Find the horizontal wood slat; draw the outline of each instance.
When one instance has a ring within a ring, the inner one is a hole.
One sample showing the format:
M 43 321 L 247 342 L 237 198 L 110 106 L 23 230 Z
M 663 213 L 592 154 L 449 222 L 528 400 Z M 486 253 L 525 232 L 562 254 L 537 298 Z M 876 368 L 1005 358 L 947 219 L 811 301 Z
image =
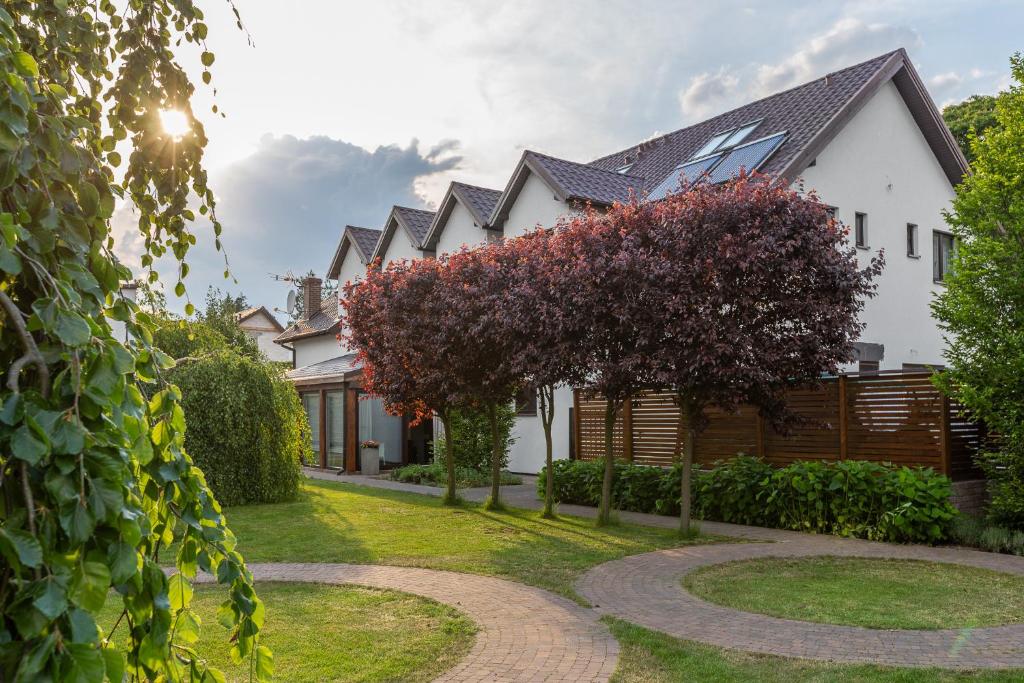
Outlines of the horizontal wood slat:
M 788 406 L 801 420 L 788 434 L 780 434 L 762 422 L 753 406 L 741 406 L 736 413 L 709 410 L 709 423 L 697 442 L 695 460 L 705 465 L 740 454 L 758 455 L 778 467 L 800 460 L 865 460 L 890 462 L 900 465 L 933 467 L 959 480 L 979 477 L 972 455 L 985 440 L 984 429 L 963 415 L 962 407 L 943 398 L 926 371 L 851 374 L 826 380 L 819 389 L 804 389 L 789 391 Z M 613 436 L 613 451 L 617 457 L 629 456 L 638 464 L 670 466 L 681 448 L 687 425 L 681 424 L 672 393 L 648 391 L 631 400 L 626 421 L 620 409 Z M 584 460 L 604 457 L 604 400 L 578 390 L 575 398 L 576 457 Z

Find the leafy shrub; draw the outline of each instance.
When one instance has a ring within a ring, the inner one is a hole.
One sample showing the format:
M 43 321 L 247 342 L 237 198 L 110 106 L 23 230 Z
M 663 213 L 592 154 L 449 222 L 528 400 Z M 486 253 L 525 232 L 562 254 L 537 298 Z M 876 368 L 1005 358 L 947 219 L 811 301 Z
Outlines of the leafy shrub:
M 297 393 L 276 368 L 267 362 L 251 359 L 230 351 L 221 351 L 180 364 L 170 372 L 170 379 L 181 388 L 182 404 L 188 426 L 185 441 L 186 448 L 197 465 L 204 471 L 207 481 L 221 503 L 225 505 L 287 501 L 297 496 L 301 460 L 311 449 L 309 428 Z
M 444 486 L 447 482 L 447 471 L 442 463 L 432 463 L 427 465 L 412 464 L 403 466 L 394 470 L 391 475 L 391 479 L 405 483 L 422 484 L 433 486 Z M 469 468 L 457 466 L 455 471 L 457 487 L 462 488 L 490 486 L 490 474 Z M 510 485 L 522 483 L 522 479 L 503 470 L 501 477 L 501 485 Z
M 455 462 L 456 466 L 489 473 L 491 469 L 492 439 L 488 417 L 485 412 L 465 409 L 452 411 L 450 426 L 454 441 Z M 514 441 L 511 435 L 515 417 L 514 411 L 511 405 L 498 406 L 497 414 L 499 433 L 503 453 L 501 465 L 502 469 L 507 468 L 509 450 Z M 447 433 L 437 439 L 434 444 L 434 461 L 444 464 L 445 458 Z
M 934 543 L 946 539 L 957 513 L 950 502 L 951 485 L 949 479 L 929 468 L 908 468 L 857 461 L 825 462 L 797 462 L 783 468 L 774 468 L 755 458 L 740 456 L 706 470 L 695 467 L 693 478 L 693 515 L 702 519 L 889 541 Z M 671 515 L 679 514 L 681 464 L 667 469 L 617 462 L 614 469 L 613 505 L 622 510 Z M 594 506 L 600 501 L 602 462 L 560 460 L 553 464 L 556 501 Z M 537 484 L 539 493 L 543 493 L 548 472 L 542 471 Z
M 228 343 L 225 337 L 217 331 L 204 323 L 161 316 L 155 316 L 157 324 L 154 334 L 154 345 L 175 359 L 197 356 L 228 349 Z
M 957 544 L 981 549 L 987 551 L 1024 556 L 1024 531 L 1015 530 L 991 525 L 987 523 L 985 519 L 968 515 L 962 515 L 954 521 L 950 534 L 950 540 Z

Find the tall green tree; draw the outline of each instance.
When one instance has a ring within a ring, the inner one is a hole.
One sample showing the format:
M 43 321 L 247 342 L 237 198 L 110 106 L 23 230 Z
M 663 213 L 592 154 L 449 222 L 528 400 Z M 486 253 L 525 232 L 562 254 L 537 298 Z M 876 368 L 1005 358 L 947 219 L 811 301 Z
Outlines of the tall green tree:
M 992 447 L 979 455 L 979 462 L 989 476 L 992 496 L 989 511 L 994 522 L 1024 528 L 1024 332 L 1024 182 L 1024 59 L 1019 52 L 1010 60 L 1015 84 L 996 99 L 995 123 L 984 136 L 971 136 L 971 147 L 975 157 L 973 172 L 958 188 L 952 211 L 947 217 L 959 244 L 952 269 L 945 281 L 946 287 L 932 307 L 945 332 L 951 369 L 938 379 L 944 388 L 998 436 Z
M 224 680 L 193 652 L 200 622 L 189 606 L 192 579 L 201 568 L 227 588 L 220 619 L 230 630 L 234 658 L 250 658 L 257 678 L 266 678 L 272 670 L 270 651 L 257 643 L 264 610 L 220 507 L 184 448 L 185 422 L 178 389 L 163 380 L 174 361 L 152 346 L 152 318 L 120 294 L 120 284 L 131 275 L 114 257 L 110 221 L 118 199 L 135 205 L 144 244 L 143 266 L 149 268 L 160 256 L 173 255 L 178 263 L 174 290 L 183 294 L 187 251 L 195 241 L 193 206 L 210 221 L 218 249 L 220 229 L 202 161 L 206 137 L 189 104 L 194 87 L 173 51 L 179 41 L 199 45 L 205 82 L 215 57 L 204 47 L 207 28 L 201 11 L 189 0 L 131 0 L 116 6 L 107 0 L 9 0 L 0 7 L 0 297 L 0 367 L 5 369 L 0 405 L 0 681 Z M 162 125 L 161 111 L 179 111 L 188 129 L 171 132 Z M 109 600 L 122 611 L 115 624 L 98 624 L 95 617 Z M 108 319 L 123 320 L 133 340 L 124 345 L 112 335 Z
M 249 358 L 257 359 L 261 357 L 256 341 L 242 330 L 238 321 L 238 314 L 249 308 L 247 297 L 242 293 L 233 296 L 230 292 L 224 293 L 218 288 L 211 286 L 207 290 L 204 310 L 196 316 L 197 320 L 224 337 L 228 345 Z
M 972 133 L 980 138 L 984 138 L 990 128 L 997 125 L 997 121 L 995 113 L 996 97 L 991 95 L 973 95 L 962 102 L 944 107 L 942 114 L 944 119 L 959 146 L 970 163 L 974 163 L 975 157 L 970 140 Z

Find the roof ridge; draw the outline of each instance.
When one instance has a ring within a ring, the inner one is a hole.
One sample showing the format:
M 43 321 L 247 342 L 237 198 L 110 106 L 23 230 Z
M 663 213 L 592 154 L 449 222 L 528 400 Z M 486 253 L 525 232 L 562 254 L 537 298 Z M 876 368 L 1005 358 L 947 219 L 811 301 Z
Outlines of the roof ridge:
M 483 190 L 490 192 L 500 193 L 503 191 L 495 189 L 468 183 L 460 181 L 455 181 L 451 181 L 452 185 L 456 185 L 468 188 Z
M 901 47 L 837 70 L 830 71 L 804 82 L 751 101 L 746 102 L 741 105 L 722 111 L 683 127 L 643 141 L 600 157 L 588 162 L 589 165 L 604 161 L 632 150 L 642 145 L 656 145 L 681 132 L 703 124 L 736 111 L 757 105 L 807 87 L 827 77 L 844 73 L 861 67 L 875 61 L 880 61 L 879 67 L 895 54 L 906 51 Z
M 525 154 L 560 162 L 570 164 L 584 168 L 590 171 L 595 171 L 621 178 L 630 178 L 644 182 L 644 178 L 627 173 L 623 173 L 611 169 L 607 169 L 591 165 L 595 162 L 578 162 L 537 152 L 527 149 Z M 608 156 L 614 156 L 614 154 Z

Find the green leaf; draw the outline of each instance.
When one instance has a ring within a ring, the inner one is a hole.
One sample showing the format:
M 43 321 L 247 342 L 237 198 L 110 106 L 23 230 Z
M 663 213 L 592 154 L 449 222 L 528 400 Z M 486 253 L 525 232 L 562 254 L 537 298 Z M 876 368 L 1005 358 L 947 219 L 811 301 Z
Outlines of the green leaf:
M 33 602 L 34 607 L 50 620 L 54 619 L 66 610 L 68 605 L 66 591 L 64 586 L 60 585 L 56 579 L 51 576 L 44 580 L 45 586 L 40 594 Z
M 37 567 L 41 565 L 43 555 L 41 546 L 37 539 L 27 531 L 0 527 L 0 549 L 8 560 L 13 564 L 15 560 L 25 566 L 32 567 Z
M 27 76 L 38 77 L 39 73 L 38 66 L 34 58 L 27 52 L 20 51 L 14 53 L 13 57 L 16 65 L 20 73 Z
M 123 542 L 118 542 L 108 547 L 108 562 L 111 572 L 111 579 L 114 584 L 119 584 L 125 582 L 138 571 L 138 552 L 134 547 Z
M 172 575 L 168 581 L 168 596 L 170 603 L 171 612 L 178 612 L 188 607 L 192 598 L 193 593 L 193 589 L 189 580 L 179 573 Z
M 100 651 L 104 661 L 106 677 L 111 683 L 120 683 L 124 679 L 126 663 L 125 655 L 118 649 L 114 646 L 102 647 Z
M 27 425 L 22 424 L 15 432 L 11 440 L 11 451 L 14 456 L 30 464 L 35 465 L 47 454 L 48 449 L 47 445 L 38 439 L 32 432 Z
M 209 67 L 214 63 L 215 57 L 213 53 L 208 51 L 204 51 L 201 56 L 201 61 L 204 66 Z
M 99 637 L 98 628 L 95 619 L 92 614 L 84 610 L 77 608 L 73 608 L 69 613 L 69 621 L 71 625 L 73 642 L 92 643 L 97 641 Z
M 255 669 L 257 681 L 268 681 L 272 680 L 274 672 L 274 661 L 272 652 L 266 645 L 260 645 L 256 650 L 256 656 Z
M 106 670 L 104 658 L 99 648 L 92 644 L 76 643 L 65 644 L 65 648 L 71 660 L 71 667 L 62 680 L 71 683 L 94 683 L 103 679 Z
M 100 198 L 96 187 L 89 182 L 82 182 L 78 188 L 78 192 L 79 204 L 84 215 L 91 218 L 96 216 L 99 208 Z
M 73 601 L 82 608 L 95 613 L 102 609 L 106 599 L 111 579 L 109 570 L 105 564 L 93 561 L 85 561 L 75 569 L 71 595 Z

